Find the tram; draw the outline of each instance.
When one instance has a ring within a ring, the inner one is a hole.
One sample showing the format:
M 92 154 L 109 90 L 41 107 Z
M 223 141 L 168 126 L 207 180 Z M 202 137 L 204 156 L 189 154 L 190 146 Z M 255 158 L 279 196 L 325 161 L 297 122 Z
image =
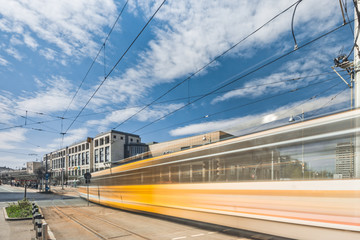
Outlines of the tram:
M 164 215 L 225 226 L 295 239 L 360 239 L 360 160 L 356 153 L 360 148 L 360 110 L 353 110 L 283 126 L 177 152 L 126 163 L 112 168 L 93 173 L 88 189 L 83 184 L 79 188 L 80 197 L 88 198 L 92 202 L 120 209 Z

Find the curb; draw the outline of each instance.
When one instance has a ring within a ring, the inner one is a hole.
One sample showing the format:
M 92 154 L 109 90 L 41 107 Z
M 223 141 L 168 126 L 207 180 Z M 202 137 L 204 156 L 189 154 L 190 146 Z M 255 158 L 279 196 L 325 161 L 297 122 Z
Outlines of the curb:
M 12 221 L 27 220 L 31 220 L 32 218 L 33 217 L 23 218 L 10 218 L 7 213 L 6 208 L 8 207 L 3 207 L 4 216 L 6 221 Z

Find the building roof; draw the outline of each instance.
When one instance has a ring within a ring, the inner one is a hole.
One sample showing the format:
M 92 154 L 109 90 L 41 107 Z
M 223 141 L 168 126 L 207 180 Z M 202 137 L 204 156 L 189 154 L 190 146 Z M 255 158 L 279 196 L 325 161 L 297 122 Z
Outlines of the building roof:
M 121 134 L 129 136 L 131 136 L 135 137 L 140 138 L 140 136 L 135 134 L 123 132 L 115 130 L 109 130 L 111 131 L 104 132 L 99 134 L 95 136 L 95 138 L 105 135 L 109 133 L 114 133 Z

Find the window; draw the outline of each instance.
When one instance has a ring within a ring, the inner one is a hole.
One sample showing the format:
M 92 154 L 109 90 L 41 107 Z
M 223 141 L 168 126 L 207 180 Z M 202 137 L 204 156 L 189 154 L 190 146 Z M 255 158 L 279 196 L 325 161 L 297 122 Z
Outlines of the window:
M 85 150 L 85 144 L 82 144 L 82 150 Z
M 100 162 L 104 162 L 104 151 L 103 150 L 105 149 L 101 148 L 100 149 Z
M 109 142 L 109 136 L 105 137 L 105 144 L 108 144 Z
M 95 140 L 95 147 L 99 146 L 98 145 L 98 140 Z
M 121 140 L 123 140 L 123 136 L 121 136 Z
M 86 148 L 88 151 L 89 147 L 89 143 L 86 143 Z
M 85 153 L 83 151 L 82 156 L 82 165 L 86 164 L 85 163 Z
M 104 143 L 104 138 L 101 138 L 100 141 L 100 145 L 101 147 Z
M 109 157 L 109 146 L 108 146 L 106 147 L 105 148 L 105 162 L 108 162 L 110 160 Z
M 86 154 L 86 164 L 89 164 L 89 151 L 87 151 Z
M 136 143 L 139 143 L 139 139 L 135 140 L 138 142 Z
M 79 152 L 78 157 L 78 165 L 82 164 L 81 163 L 81 154 Z
M 116 139 L 116 135 L 114 135 L 113 138 Z
M 98 163 L 98 149 L 96 149 L 95 152 L 95 163 Z
M 130 138 L 130 142 L 133 142 L 133 140 L 134 139 Z

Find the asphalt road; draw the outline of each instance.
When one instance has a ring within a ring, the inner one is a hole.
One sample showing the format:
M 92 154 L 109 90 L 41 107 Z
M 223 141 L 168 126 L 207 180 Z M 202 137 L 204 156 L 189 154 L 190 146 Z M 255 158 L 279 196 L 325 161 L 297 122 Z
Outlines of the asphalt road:
M 8 185 L 0 185 L 0 202 L 15 202 L 24 198 L 24 188 L 20 187 L 12 187 Z M 32 201 L 38 201 L 66 199 L 71 199 L 75 197 L 52 194 L 40 193 L 33 189 L 28 189 L 26 195 L 27 199 L 31 200 Z

